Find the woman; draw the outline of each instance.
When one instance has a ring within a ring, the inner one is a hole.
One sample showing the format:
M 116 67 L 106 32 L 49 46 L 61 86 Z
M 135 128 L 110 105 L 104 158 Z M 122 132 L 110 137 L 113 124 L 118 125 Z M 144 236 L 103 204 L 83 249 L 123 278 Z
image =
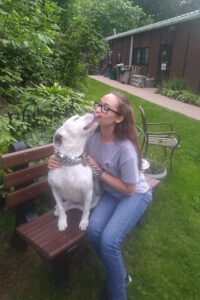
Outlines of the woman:
M 97 117 L 99 117 L 99 125 L 98 129 L 87 141 L 85 150 L 91 161 L 99 171 L 99 176 L 103 183 L 104 193 L 91 215 L 88 228 L 88 235 L 99 257 L 102 261 L 105 267 L 107 282 L 106 288 L 101 294 L 100 299 L 119 300 L 126 300 L 126 282 L 131 279 L 125 268 L 121 253 L 120 246 L 122 240 L 136 224 L 152 200 L 152 193 L 151 189 L 146 182 L 141 171 L 141 156 L 138 144 L 138 140 L 131 107 L 129 101 L 122 93 L 112 92 L 103 97 L 98 104 L 95 112 Z M 48 168 L 60 167 L 54 156 L 49 159 Z

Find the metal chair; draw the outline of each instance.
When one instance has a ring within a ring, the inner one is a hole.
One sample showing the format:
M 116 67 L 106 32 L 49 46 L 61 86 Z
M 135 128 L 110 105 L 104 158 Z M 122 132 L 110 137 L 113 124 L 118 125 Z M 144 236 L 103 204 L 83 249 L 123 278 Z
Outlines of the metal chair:
M 143 109 L 141 105 L 140 108 L 142 120 L 143 134 L 144 135 L 142 144 L 141 149 L 142 152 L 145 143 L 146 145 L 144 155 L 144 157 L 146 157 L 148 150 L 148 145 L 152 145 L 161 146 L 164 148 L 164 153 L 166 157 L 166 149 L 167 147 L 171 148 L 170 157 L 170 169 L 172 169 L 172 157 L 175 149 L 179 147 L 180 147 L 180 139 L 179 135 L 175 132 L 173 131 L 173 127 L 170 123 L 166 122 L 154 123 L 147 123 L 146 120 L 145 114 Z M 169 131 L 162 131 L 158 130 L 154 132 L 149 129 L 151 127 L 161 126 L 163 125 L 169 127 Z

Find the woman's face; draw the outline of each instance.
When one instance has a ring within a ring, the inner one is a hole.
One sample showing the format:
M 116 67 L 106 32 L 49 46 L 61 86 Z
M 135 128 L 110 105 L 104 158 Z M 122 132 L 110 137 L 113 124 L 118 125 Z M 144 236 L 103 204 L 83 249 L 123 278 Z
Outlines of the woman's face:
M 119 103 L 119 99 L 114 95 L 112 94 L 108 94 L 104 96 L 103 96 L 101 100 L 99 102 L 97 107 L 95 111 L 97 117 L 100 119 L 99 124 L 102 127 L 114 126 L 117 123 L 122 121 L 120 120 L 124 118 L 117 113 Z

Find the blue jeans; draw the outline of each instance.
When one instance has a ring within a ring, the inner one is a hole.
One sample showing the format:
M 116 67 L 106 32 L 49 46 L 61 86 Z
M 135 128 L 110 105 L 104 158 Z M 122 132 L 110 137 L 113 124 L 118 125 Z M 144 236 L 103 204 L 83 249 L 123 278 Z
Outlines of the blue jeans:
M 146 209 L 152 201 L 152 190 L 150 189 L 145 193 L 135 193 L 130 196 L 123 195 L 125 196 L 121 199 L 117 199 L 110 194 L 105 192 L 104 194 L 93 211 L 90 218 L 88 229 L 88 234 L 93 246 L 95 249 L 98 255 L 104 264 L 106 272 L 107 282 L 107 289 L 109 300 L 127 300 L 126 291 L 126 283 L 125 281 L 127 274 L 121 254 L 120 245 L 123 239 L 137 223 Z

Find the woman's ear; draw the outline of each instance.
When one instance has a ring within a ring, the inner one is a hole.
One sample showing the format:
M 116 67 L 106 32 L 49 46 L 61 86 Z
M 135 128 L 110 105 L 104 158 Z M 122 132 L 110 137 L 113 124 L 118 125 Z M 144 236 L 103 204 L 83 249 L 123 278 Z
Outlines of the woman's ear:
M 116 123 L 120 123 L 124 120 L 124 116 L 117 116 Z

